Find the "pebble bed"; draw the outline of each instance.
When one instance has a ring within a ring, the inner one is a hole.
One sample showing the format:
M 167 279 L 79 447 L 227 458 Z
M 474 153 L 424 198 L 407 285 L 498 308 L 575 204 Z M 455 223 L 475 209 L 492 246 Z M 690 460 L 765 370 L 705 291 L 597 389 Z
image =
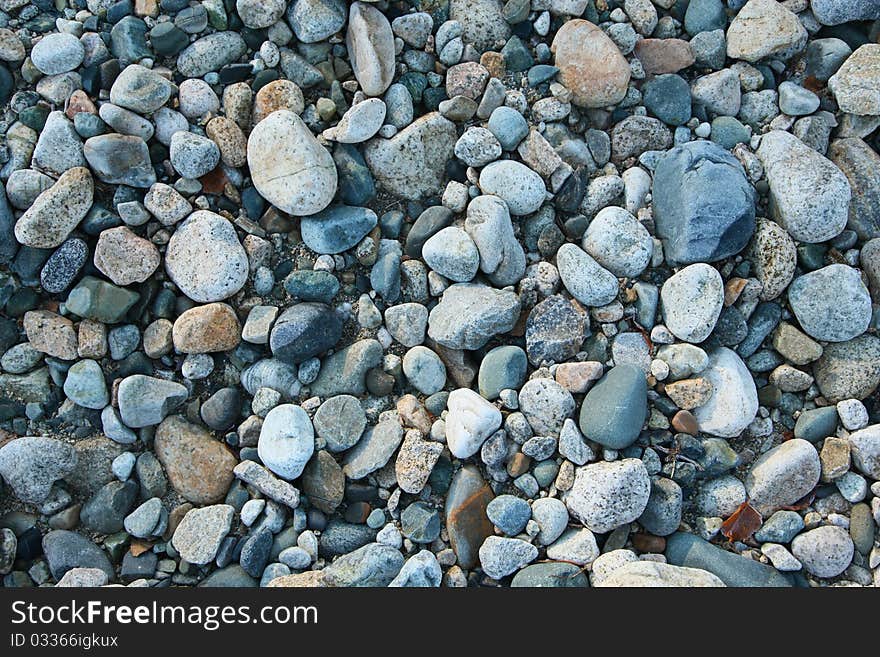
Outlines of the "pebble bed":
M 0 0 L 0 575 L 4 587 L 59 586 L 373 587 L 880 586 L 880 312 L 880 0 L 200 0 Z

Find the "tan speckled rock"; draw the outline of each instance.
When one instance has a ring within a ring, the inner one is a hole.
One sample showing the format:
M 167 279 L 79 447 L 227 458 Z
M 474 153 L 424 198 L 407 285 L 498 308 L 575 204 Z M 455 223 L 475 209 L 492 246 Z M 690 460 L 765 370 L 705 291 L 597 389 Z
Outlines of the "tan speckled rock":
M 93 198 L 93 180 L 89 169 L 82 167 L 74 167 L 63 173 L 53 186 L 40 194 L 29 209 L 19 218 L 14 229 L 15 236 L 19 243 L 35 248 L 53 248 L 59 246 L 84 218 L 91 207 Z
M 102 230 L 95 248 L 94 261 L 95 267 L 113 281 L 116 285 L 123 286 L 146 281 L 160 265 L 160 255 L 158 249 L 148 240 L 138 236 L 125 226 Z
M 582 107 L 593 108 L 613 105 L 621 101 L 625 96 L 631 73 L 629 65 L 615 44 L 600 28 L 587 20 L 575 19 L 565 23 L 555 36 L 551 48 L 555 56 L 555 64 L 560 70 L 559 79 L 572 93 L 572 102 Z
M 205 126 L 206 134 L 219 148 L 223 163 L 231 167 L 240 167 L 247 163 L 247 139 L 239 126 L 232 120 L 226 117 L 215 117 Z
M 225 303 L 212 303 L 206 305 L 194 307 L 181 314 L 174 323 L 172 335 L 174 346 L 180 353 L 206 353 L 228 351 L 235 348 L 240 342 L 241 327 L 233 309 Z
M 727 32 L 727 57 L 754 62 L 772 56 L 781 59 L 786 59 L 804 48 L 807 42 L 808 34 L 796 15 L 783 4 L 774 0 L 749 0 L 730 25 Z
M 72 360 L 77 358 L 77 338 L 72 321 L 60 315 L 44 310 L 26 311 L 23 320 L 24 329 L 31 347 L 38 351 L 42 352 L 54 357 L 66 360 Z

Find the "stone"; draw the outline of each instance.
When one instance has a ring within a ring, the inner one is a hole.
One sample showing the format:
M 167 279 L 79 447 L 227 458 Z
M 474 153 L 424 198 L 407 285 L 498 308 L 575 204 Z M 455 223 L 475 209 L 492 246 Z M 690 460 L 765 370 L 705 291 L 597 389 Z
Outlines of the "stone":
M 701 377 L 707 380 L 713 387 L 712 395 L 708 402 L 693 411 L 701 430 L 712 435 L 728 438 L 738 436 L 754 419 L 758 410 L 757 390 L 751 374 L 737 354 L 729 349 L 721 347 L 712 354 L 707 368 L 701 372 Z
M 170 98 L 173 87 L 171 82 L 156 71 L 137 64 L 130 64 L 123 69 L 114 81 L 110 89 L 110 101 L 114 104 L 140 114 L 149 114 L 161 108 Z
M 403 440 L 404 430 L 397 421 L 393 419 L 380 422 L 372 427 L 368 427 L 359 441 L 346 455 L 343 464 L 343 471 L 348 479 L 355 480 L 363 478 L 386 465 Z
M 722 580 L 715 575 L 705 570 L 678 566 L 663 563 L 647 561 L 634 561 L 623 565 L 613 571 L 593 586 L 600 587 L 678 588 L 714 588 L 726 586 Z
M 661 289 L 660 295 L 665 323 L 668 329 L 679 339 L 693 343 L 699 343 L 706 340 L 714 328 L 723 307 L 724 293 L 722 278 L 715 268 L 705 263 L 695 263 L 687 266 L 666 280 Z
M 754 62 L 773 56 L 784 61 L 803 49 L 807 42 L 808 34 L 796 15 L 784 5 L 774 0 L 749 0 L 732 21 L 727 31 L 727 57 Z
M 442 389 L 446 381 L 446 369 L 440 357 L 433 351 L 424 346 L 417 346 L 408 350 L 403 359 L 403 372 L 410 384 L 423 395 L 431 395 Z
M 193 42 L 182 51 L 177 58 L 177 68 L 181 75 L 187 78 L 199 78 L 210 72 L 219 70 L 223 67 L 236 61 L 247 51 L 246 43 L 239 33 L 231 31 L 221 31 L 204 36 Z
M 89 359 L 83 359 L 72 365 L 68 372 L 63 386 L 65 394 L 72 401 L 82 407 L 98 410 L 103 409 L 109 402 L 109 396 L 101 367 L 96 361 Z
M 479 186 L 484 194 L 494 195 L 504 200 L 511 215 L 523 215 L 530 214 L 538 209 L 543 204 L 546 194 L 544 182 L 536 172 L 523 164 L 514 160 L 502 160 L 490 163 L 481 170 L 479 178 Z
M 853 542 L 846 529 L 828 525 L 809 530 L 796 536 L 792 542 L 792 553 L 803 565 L 805 570 L 818 577 L 827 578 L 836 576 L 843 572 L 851 563 L 854 551 Z
M 376 543 L 370 543 L 338 558 L 324 570 L 324 579 L 330 586 L 339 587 L 387 587 L 400 572 L 404 564 L 404 557 L 398 550 L 389 546 Z
M 342 143 L 355 144 L 364 142 L 374 136 L 383 125 L 386 115 L 386 105 L 380 98 L 370 98 L 354 105 L 346 112 L 334 127 L 324 131 L 323 136 L 328 139 Z
M 213 504 L 223 500 L 233 480 L 233 469 L 237 464 L 237 459 L 224 444 L 216 440 L 202 427 L 188 422 L 179 416 L 170 416 L 160 423 L 155 432 L 154 450 L 159 461 L 162 465 L 174 490 L 188 501 L 197 504 Z
M 751 504 L 766 517 L 781 507 L 794 504 L 812 490 L 819 481 L 821 469 L 818 452 L 808 441 L 796 438 L 785 442 L 761 455 L 752 466 L 744 482 Z
M 172 411 L 185 401 L 188 396 L 188 392 L 185 386 L 174 382 L 139 374 L 135 374 L 124 378 L 120 383 L 117 394 L 120 413 L 123 423 L 130 428 L 139 428 L 158 424 Z
M 583 238 L 582 246 L 584 250 L 603 267 L 617 277 L 636 277 L 648 266 L 653 252 L 653 241 L 647 230 L 637 219 L 624 209 L 615 207 L 609 207 L 601 210 L 591 221 Z
M 328 450 L 332 452 L 340 452 L 352 447 L 358 440 L 366 427 L 366 417 L 360 404 L 356 398 L 350 395 L 338 395 L 328 399 L 319 407 L 314 417 L 314 429 L 322 440 L 326 441 Z
M 579 106 L 589 108 L 610 106 L 619 103 L 625 96 L 631 73 L 629 66 L 615 44 L 602 30 L 588 20 L 574 19 L 564 23 L 554 38 L 551 49 L 555 57 L 555 65 L 560 69 L 559 78 L 563 85 L 572 92 L 572 101 Z
M 418 303 L 404 303 L 387 309 L 384 316 L 386 328 L 392 336 L 405 347 L 414 347 L 421 344 L 424 340 L 428 317 L 428 311 L 424 306 Z
M 428 321 L 428 334 L 430 338 L 451 349 L 477 349 L 483 346 L 492 336 L 510 331 L 519 317 L 520 303 L 516 293 L 509 291 L 499 290 L 480 284 L 463 283 L 452 285 L 447 288 L 442 297 L 440 303 L 431 310 Z
M 521 348 L 511 345 L 505 345 L 490 350 L 483 358 L 480 365 L 478 377 L 478 388 L 481 396 L 488 400 L 495 400 L 504 389 L 519 389 L 524 382 L 527 370 L 527 360 L 525 352 Z
M 829 401 L 833 403 L 849 398 L 863 399 L 871 394 L 880 383 L 880 365 L 877 360 L 880 356 L 880 340 L 871 335 L 863 335 L 845 342 L 828 344 L 823 350 L 822 356 L 814 362 L 813 371 L 816 383 L 823 396 Z
M 241 327 L 234 310 L 229 305 L 222 303 L 213 303 L 189 309 L 181 314 L 174 323 L 172 337 L 175 349 L 181 353 L 194 354 L 229 351 L 235 348 L 240 342 Z
M 764 167 L 770 189 L 770 195 L 775 215 L 781 224 L 794 239 L 802 242 L 815 243 L 826 241 L 838 235 L 846 227 L 851 191 L 846 176 L 832 163 L 790 133 L 774 130 L 764 135 L 756 153 Z
M 73 471 L 77 463 L 77 454 L 70 445 L 50 437 L 30 437 L 26 436 L 6 442 L 0 448 L 0 474 L 18 499 L 28 504 L 40 504 L 48 498 L 54 482 L 64 478 Z
M 536 559 L 538 555 L 538 548 L 520 539 L 490 536 L 483 543 L 479 550 L 480 564 L 484 572 L 494 579 L 500 579 L 517 571 Z
M 290 307 L 279 315 L 273 326 L 269 340 L 270 347 L 274 356 L 285 362 L 297 364 L 324 353 L 336 345 L 342 335 L 342 322 L 330 306 L 315 302 L 301 302 Z
M 669 564 L 708 571 L 719 578 L 725 585 L 733 587 L 792 587 L 791 581 L 772 567 L 715 546 L 694 534 L 679 532 L 667 538 L 666 556 Z
M 43 310 L 35 310 L 24 313 L 23 327 L 27 336 L 30 346 L 37 351 L 64 360 L 74 360 L 77 356 L 77 341 L 72 322 L 66 318 L 51 312 Z
M 519 403 L 521 409 L 535 433 L 542 436 L 557 436 L 560 431 L 565 420 L 574 413 L 575 403 L 572 394 L 551 378 L 536 378 L 528 381 L 519 392 Z
M 285 212 L 300 216 L 313 214 L 322 210 L 330 203 L 336 191 L 338 180 L 335 165 L 329 152 L 322 147 L 299 116 L 288 110 L 279 110 L 272 113 L 255 126 L 248 140 L 247 155 L 253 183 L 258 192 L 268 201 Z M 292 188 L 298 191 L 293 194 L 289 193 Z
M 589 336 L 588 315 L 577 301 L 567 299 L 559 295 L 553 295 L 535 306 L 530 312 L 526 322 L 526 348 L 529 360 L 536 365 L 549 361 L 560 362 L 573 358 L 579 350 L 585 338 Z
M 169 151 L 171 164 L 178 173 L 185 178 L 195 179 L 206 175 L 214 169 L 220 163 L 220 152 L 218 146 L 211 140 L 206 137 L 185 131 L 177 131 L 172 136 Z
M 437 559 L 430 550 L 421 550 L 406 561 L 398 574 L 387 586 L 392 587 L 419 587 L 424 588 L 441 586 L 442 572 Z
M 873 174 L 880 166 L 880 156 L 861 139 L 853 137 L 833 141 L 828 151 L 828 157 L 846 175 L 853 193 L 850 201 L 847 228 L 855 231 L 862 240 L 869 240 L 880 236 L 880 183 Z
M 316 43 L 324 40 L 341 30 L 345 24 L 347 13 L 345 4 L 339 0 L 297 0 L 289 5 L 287 16 L 293 30 L 299 40 L 304 43 Z
M 166 271 L 175 284 L 191 299 L 200 303 L 208 303 L 223 300 L 237 293 L 245 284 L 249 271 L 247 255 L 238 238 L 233 225 L 222 216 L 206 210 L 197 210 L 179 225 L 169 241 L 165 258 Z M 211 258 L 204 257 L 207 252 Z
M 183 559 L 192 564 L 199 565 L 207 564 L 214 560 L 222 542 L 230 530 L 235 511 L 233 507 L 225 504 L 218 504 L 193 509 L 187 512 L 174 532 L 171 543 Z
M 849 435 L 852 462 L 859 471 L 874 479 L 880 480 L 880 443 L 880 425 L 875 424 L 854 432 Z
M 438 461 L 443 450 L 443 446 L 439 443 L 423 439 L 418 431 L 407 431 L 395 462 L 395 475 L 401 489 L 405 492 L 417 495 L 425 486 L 435 465 Z
M 603 306 L 609 304 L 617 297 L 618 289 L 618 283 L 615 276 L 596 262 L 592 257 L 574 244 L 566 243 L 561 246 L 556 254 L 557 266 L 561 278 L 566 289 L 575 299 L 588 306 Z
M 369 96 L 378 96 L 385 92 L 393 80 L 395 69 L 395 56 L 394 37 L 390 24 L 384 14 L 370 4 L 355 2 L 349 8 L 348 28 L 346 34 L 346 45 L 354 74 L 362 90 Z
M 383 351 L 381 345 L 377 340 L 365 339 L 356 342 L 338 351 L 324 359 L 318 378 L 310 386 L 312 394 L 322 397 L 327 397 L 343 394 L 360 395 L 365 392 L 365 379 L 367 371 L 379 365 L 382 359 Z
M 651 488 L 649 476 L 641 460 L 628 458 L 619 461 L 598 463 L 580 467 L 575 470 L 575 478 L 572 488 L 563 496 L 570 513 L 594 533 L 604 534 L 638 518 L 644 510 L 648 502 Z
M 273 472 L 285 479 L 291 480 L 299 477 L 314 452 L 314 432 L 311 421 L 301 407 L 290 404 L 282 404 L 269 411 L 263 422 L 260 434 L 258 449 L 261 461 Z
M 450 393 L 447 403 L 446 432 L 447 443 L 452 454 L 458 458 L 466 458 L 476 453 L 488 437 L 501 426 L 501 415 L 497 408 L 473 391 L 465 388 L 460 388 Z
M 456 282 L 462 283 L 470 281 L 476 274 L 480 264 L 480 255 L 474 242 L 464 230 L 451 226 L 441 230 L 426 241 L 422 248 L 422 256 L 426 263 L 436 272 Z
M 790 235 L 777 223 L 764 219 L 759 219 L 748 253 L 754 268 L 755 277 L 762 283 L 760 298 L 765 301 L 775 299 L 786 289 L 793 279 L 797 263 L 797 252 L 795 244 Z
M 860 116 L 873 116 L 880 115 L 880 95 L 877 91 L 878 81 L 880 81 L 880 44 L 869 43 L 860 46 L 846 60 L 828 82 L 828 87 L 834 95 L 841 111 Z
M 134 481 L 129 480 L 125 482 L 111 481 L 102 487 L 82 506 L 80 514 L 81 523 L 84 528 L 90 531 L 102 534 L 109 534 L 123 530 L 124 519 L 130 512 L 136 503 L 138 487 Z
M 454 124 L 437 112 L 431 112 L 421 117 L 389 139 L 375 138 L 367 143 L 364 150 L 364 158 L 373 176 L 380 185 L 391 194 L 410 200 L 417 200 L 440 193 L 444 186 L 445 164 L 453 155 L 453 149 L 458 137 Z
M 114 569 L 104 551 L 88 538 L 74 532 L 65 530 L 54 530 L 48 532 L 42 539 L 42 549 L 52 576 L 57 581 L 61 580 L 65 574 L 76 568 L 93 568 L 102 571 L 109 581 L 115 578 Z
M 122 321 L 128 311 L 138 300 L 140 296 L 138 293 L 113 285 L 102 280 L 86 275 L 69 293 L 65 304 L 68 311 L 83 318 L 109 324 L 113 324 Z
M 832 264 L 821 269 L 807 273 L 797 278 L 790 286 L 788 296 L 790 305 L 801 326 L 808 335 L 819 340 L 834 342 L 845 342 L 863 333 L 868 327 L 871 317 L 871 299 L 858 271 L 844 264 Z
M 91 174 L 86 167 L 75 167 L 64 172 L 52 186 L 40 194 L 15 224 L 15 239 L 21 244 L 35 248 L 53 248 L 61 245 L 85 217 L 92 205 L 94 187 Z
M 729 257 L 742 251 L 755 229 L 755 192 L 747 180 L 742 166 L 733 156 L 711 142 L 697 141 L 678 146 L 664 154 L 655 168 L 652 190 L 654 217 L 658 237 L 663 240 L 664 254 L 669 262 L 686 265 L 701 262 L 712 262 Z M 723 195 L 713 194 L 712 190 L 724 188 L 728 192 Z
M 84 55 L 84 46 L 77 37 L 71 34 L 60 32 L 44 35 L 33 47 L 30 57 L 33 64 L 43 75 L 55 75 L 74 70 L 82 63 Z
M 160 264 L 160 255 L 157 248 L 149 240 L 139 237 L 127 228 L 123 226 L 102 231 L 94 250 L 94 262 L 97 269 L 117 285 L 124 286 L 145 281 L 153 274 Z
M 150 188 L 156 181 L 156 173 L 152 165 L 147 144 L 140 136 L 113 134 L 97 135 L 86 140 L 83 147 L 83 154 L 96 178 L 108 184 L 117 184 L 140 188 Z
M 612 368 L 605 375 L 586 395 L 582 403 L 578 422 L 580 430 L 586 438 L 611 449 L 622 449 L 632 444 L 638 437 L 647 414 L 647 387 L 644 373 L 634 366 L 623 364 Z
M 72 122 L 60 111 L 55 111 L 49 113 L 34 149 L 31 161 L 31 166 L 57 176 L 72 168 L 85 166 L 86 162 L 82 150 L 82 144 Z
M 578 566 L 572 563 L 551 561 L 528 565 L 516 573 L 511 582 L 511 587 L 538 588 L 585 588 L 589 586 L 587 578 Z

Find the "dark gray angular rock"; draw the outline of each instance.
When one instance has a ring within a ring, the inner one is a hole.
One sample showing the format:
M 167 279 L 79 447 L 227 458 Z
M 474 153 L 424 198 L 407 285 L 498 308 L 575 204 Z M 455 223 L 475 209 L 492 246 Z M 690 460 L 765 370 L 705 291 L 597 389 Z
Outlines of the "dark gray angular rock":
M 83 505 L 80 515 L 81 525 L 88 530 L 104 534 L 110 534 L 124 529 L 124 519 L 132 510 L 137 499 L 139 487 L 132 479 L 125 482 L 114 481 L 105 485 L 89 500 Z
M 114 570 L 107 556 L 99 546 L 84 536 L 67 530 L 54 530 L 46 534 L 43 538 L 42 545 L 51 574 L 57 581 L 69 570 L 76 567 L 87 568 L 97 568 L 105 572 L 111 581 L 115 575 Z
M 581 406 L 579 421 L 579 427 L 586 438 L 597 442 L 612 449 L 622 449 L 632 444 L 639 435 L 647 413 L 647 386 L 644 373 L 637 367 L 627 364 L 622 364 L 612 368 L 586 395 Z
M 526 324 L 526 349 L 529 360 L 533 365 L 538 366 L 544 361 L 563 362 L 573 357 L 580 349 L 583 342 L 590 335 L 588 315 L 575 307 L 573 302 L 559 295 L 554 295 L 537 304 L 530 312 Z
M 311 302 L 303 302 L 290 307 L 278 317 L 270 335 L 270 347 L 274 356 L 280 360 L 290 363 L 299 363 L 325 352 L 337 344 L 342 334 L 342 322 L 331 307 L 321 303 Z
M 698 262 L 714 262 L 738 253 L 746 246 L 755 229 L 755 193 L 741 165 L 731 154 L 712 142 L 699 141 L 686 143 L 667 152 L 656 166 L 652 187 L 654 216 L 657 235 L 663 240 L 665 257 L 670 263 L 687 264 Z

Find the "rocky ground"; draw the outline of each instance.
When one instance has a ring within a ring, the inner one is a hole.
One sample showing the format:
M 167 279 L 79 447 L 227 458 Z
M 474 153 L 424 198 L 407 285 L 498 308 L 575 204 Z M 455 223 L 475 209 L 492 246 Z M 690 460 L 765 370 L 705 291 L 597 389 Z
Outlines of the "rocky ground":
M 880 0 L 418 0 L 368 3 L 328 0 L 0 0 L 0 180 L 0 572 L 4 586 L 707 586 L 880 586 L 880 337 L 880 138 Z

